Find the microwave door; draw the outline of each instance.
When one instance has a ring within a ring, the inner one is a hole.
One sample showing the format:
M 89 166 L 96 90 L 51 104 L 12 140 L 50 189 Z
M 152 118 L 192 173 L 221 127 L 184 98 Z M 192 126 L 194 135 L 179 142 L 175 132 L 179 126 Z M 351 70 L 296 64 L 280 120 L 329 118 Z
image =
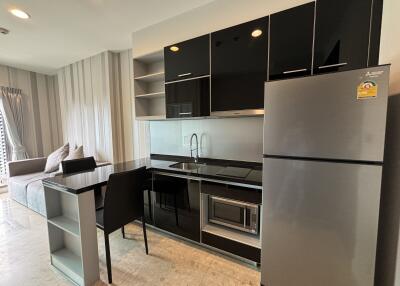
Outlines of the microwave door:
M 252 229 L 252 221 L 251 217 L 255 212 L 251 210 L 255 207 L 248 204 L 232 200 L 216 197 L 210 197 L 209 206 L 210 214 L 209 221 L 213 223 L 236 229 L 241 231 L 248 232 L 252 233 L 257 232 L 257 229 Z
M 210 220 L 211 222 L 229 227 L 235 227 L 240 230 L 245 229 L 245 213 L 242 204 L 234 202 L 234 201 L 226 199 L 215 197 L 210 197 L 210 209 L 211 213 Z

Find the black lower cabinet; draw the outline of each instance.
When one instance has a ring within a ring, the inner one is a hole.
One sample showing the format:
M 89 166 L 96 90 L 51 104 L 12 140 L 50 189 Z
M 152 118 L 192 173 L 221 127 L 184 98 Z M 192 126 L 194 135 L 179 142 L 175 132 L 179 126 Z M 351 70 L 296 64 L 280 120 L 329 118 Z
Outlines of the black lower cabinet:
M 261 250 L 258 248 L 244 244 L 238 242 L 233 240 L 228 239 L 203 231 L 202 234 L 202 243 L 203 243 L 216 248 L 236 255 L 250 260 L 260 264 L 261 254 Z
M 155 226 L 159 228 L 194 241 L 200 242 L 200 185 L 198 181 L 161 175 L 154 175 L 152 196 L 154 196 L 153 202 L 154 216 L 153 220 Z

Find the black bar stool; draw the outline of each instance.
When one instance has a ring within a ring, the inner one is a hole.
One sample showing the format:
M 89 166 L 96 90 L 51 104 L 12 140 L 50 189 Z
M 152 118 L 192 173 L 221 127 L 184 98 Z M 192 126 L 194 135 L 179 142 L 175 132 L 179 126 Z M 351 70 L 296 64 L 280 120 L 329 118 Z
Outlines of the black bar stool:
M 106 254 L 106 258 L 108 277 L 108 282 L 112 283 L 111 259 L 110 254 L 109 235 L 116 230 L 121 228 L 124 236 L 124 231 L 123 227 L 127 224 L 137 219 L 141 219 L 143 230 L 146 254 L 148 254 L 148 250 L 146 228 L 144 214 L 143 189 L 146 178 L 146 166 L 135 170 L 112 174 L 110 175 L 107 186 L 107 190 L 105 194 L 104 204 L 104 208 L 96 211 L 96 219 L 97 227 L 104 231 Z
M 63 174 L 67 175 L 81 172 L 90 171 L 94 170 L 97 166 L 96 162 L 94 158 L 95 157 L 87 157 L 83 158 L 63 161 L 61 162 L 62 166 Z M 96 210 L 102 208 L 103 206 L 103 196 L 101 191 L 101 187 L 99 187 L 94 189 L 95 201 Z

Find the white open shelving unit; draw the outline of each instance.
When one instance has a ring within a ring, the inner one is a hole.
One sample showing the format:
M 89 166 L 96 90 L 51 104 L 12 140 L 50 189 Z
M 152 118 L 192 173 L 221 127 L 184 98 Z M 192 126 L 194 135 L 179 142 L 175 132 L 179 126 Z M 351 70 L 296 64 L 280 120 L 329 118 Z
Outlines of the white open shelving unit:
M 134 83 L 135 109 L 136 115 L 136 119 L 141 120 L 160 120 L 166 118 L 165 103 L 165 88 L 164 84 L 165 80 L 164 69 L 164 61 L 163 50 L 133 59 Z
M 45 186 L 44 188 L 50 252 L 51 258 L 51 263 L 57 270 L 63 274 L 76 285 L 92 285 L 99 280 L 99 271 L 97 241 L 96 226 L 92 224 L 95 221 L 94 200 L 92 191 L 87 192 L 77 195 Z

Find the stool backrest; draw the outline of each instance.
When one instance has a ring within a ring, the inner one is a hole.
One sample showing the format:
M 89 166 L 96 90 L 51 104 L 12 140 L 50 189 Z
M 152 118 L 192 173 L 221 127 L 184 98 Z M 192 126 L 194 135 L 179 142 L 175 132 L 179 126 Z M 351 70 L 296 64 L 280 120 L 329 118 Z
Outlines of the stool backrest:
M 144 184 L 146 177 L 146 166 L 135 170 L 111 174 L 108 181 L 104 201 L 104 230 L 106 233 L 110 233 L 133 221 L 134 220 L 142 217 L 144 213 L 144 205 L 143 196 Z
M 77 159 L 62 161 L 62 164 L 63 174 L 69 174 L 87 171 L 94 170 L 97 166 L 94 157 L 84 157 L 86 158 Z

